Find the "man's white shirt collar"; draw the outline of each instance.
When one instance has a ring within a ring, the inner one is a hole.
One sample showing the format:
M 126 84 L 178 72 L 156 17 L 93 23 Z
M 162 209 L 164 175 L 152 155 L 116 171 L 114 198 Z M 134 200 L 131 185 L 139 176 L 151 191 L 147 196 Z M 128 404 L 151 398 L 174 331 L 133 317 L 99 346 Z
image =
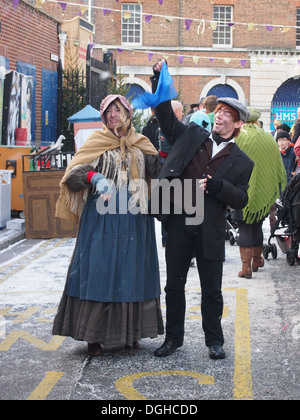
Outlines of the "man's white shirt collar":
M 212 134 L 210 134 L 210 138 L 212 141 L 213 146 L 212 151 L 212 158 L 218 154 L 220 152 L 230 143 L 235 143 L 235 142 L 234 138 L 226 142 L 223 142 L 218 145 L 214 139 L 213 140 Z

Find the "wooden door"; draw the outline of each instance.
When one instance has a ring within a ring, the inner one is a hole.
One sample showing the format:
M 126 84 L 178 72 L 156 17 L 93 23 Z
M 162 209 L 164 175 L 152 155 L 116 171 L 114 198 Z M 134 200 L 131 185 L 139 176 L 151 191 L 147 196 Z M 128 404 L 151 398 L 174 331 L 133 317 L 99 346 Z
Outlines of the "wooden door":
M 45 238 L 75 237 L 77 233 L 77 226 L 73 222 L 55 217 L 56 203 L 59 197 L 60 191 L 59 185 L 65 171 L 38 171 L 36 172 L 23 172 L 24 199 L 25 205 L 25 220 L 26 238 L 33 238 L 38 239 Z

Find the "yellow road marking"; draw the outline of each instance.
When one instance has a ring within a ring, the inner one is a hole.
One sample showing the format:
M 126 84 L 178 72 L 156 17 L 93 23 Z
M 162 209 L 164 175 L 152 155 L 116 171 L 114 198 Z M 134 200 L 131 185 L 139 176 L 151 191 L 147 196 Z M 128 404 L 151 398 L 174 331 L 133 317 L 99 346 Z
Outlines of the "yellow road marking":
M 130 375 L 128 375 L 117 380 L 115 384 L 116 388 L 126 399 L 131 400 L 147 400 L 147 398 L 137 391 L 133 386 L 134 381 L 144 377 L 169 375 L 171 376 L 178 375 L 195 378 L 198 380 L 198 385 L 214 385 L 215 381 L 214 378 L 197 372 L 172 370 L 170 371 L 146 372 L 142 372 Z
M 60 379 L 63 377 L 64 373 L 62 372 L 48 372 L 44 379 L 41 382 L 38 386 L 29 397 L 27 400 L 45 400 L 46 398 Z
M 236 310 L 235 333 L 235 355 L 234 382 L 233 396 L 235 400 L 253 400 L 252 382 L 251 359 L 250 323 L 249 318 L 249 312 L 248 291 L 245 289 L 236 289 Z
M 62 344 L 66 337 L 53 336 L 49 343 L 47 343 L 40 339 L 25 331 L 12 331 L 0 344 L 0 351 L 8 351 L 17 340 L 21 338 L 25 340 L 39 349 L 43 351 L 56 351 Z

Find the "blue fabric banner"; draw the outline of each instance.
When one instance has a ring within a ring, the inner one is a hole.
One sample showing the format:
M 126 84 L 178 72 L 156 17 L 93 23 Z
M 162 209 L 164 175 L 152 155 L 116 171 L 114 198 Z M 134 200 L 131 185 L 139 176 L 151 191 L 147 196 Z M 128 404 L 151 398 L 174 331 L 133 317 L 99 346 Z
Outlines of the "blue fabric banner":
M 173 80 L 168 70 L 166 63 L 164 63 L 161 71 L 156 92 L 153 94 L 147 92 L 140 96 L 134 99 L 132 103 L 132 106 L 137 109 L 146 109 L 150 107 L 154 108 L 163 102 L 176 98 L 178 95 L 173 83 Z

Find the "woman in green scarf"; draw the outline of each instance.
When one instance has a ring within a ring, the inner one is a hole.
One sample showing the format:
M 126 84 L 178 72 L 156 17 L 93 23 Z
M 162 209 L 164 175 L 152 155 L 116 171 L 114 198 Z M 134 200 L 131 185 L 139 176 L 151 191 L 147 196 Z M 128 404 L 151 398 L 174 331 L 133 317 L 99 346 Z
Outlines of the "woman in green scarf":
M 239 242 L 241 258 L 243 265 L 242 270 L 239 274 L 239 277 L 252 278 L 252 272 L 257 272 L 259 268 L 264 267 L 264 260 L 261 255 L 263 247 L 263 233 L 262 228 L 263 222 L 269 213 L 271 207 L 284 189 L 286 184 L 286 175 L 278 147 L 271 134 L 264 131 L 260 126 L 258 122 L 261 114 L 257 109 L 249 108 L 250 114 L 249 120 L 245 123 L 239 136 L 235 139 L 237 144 L 248 156 L 255 164 L 249 183 L 248 195 L 249 199 L 248 204 L 238 216 L 239 234 Z

